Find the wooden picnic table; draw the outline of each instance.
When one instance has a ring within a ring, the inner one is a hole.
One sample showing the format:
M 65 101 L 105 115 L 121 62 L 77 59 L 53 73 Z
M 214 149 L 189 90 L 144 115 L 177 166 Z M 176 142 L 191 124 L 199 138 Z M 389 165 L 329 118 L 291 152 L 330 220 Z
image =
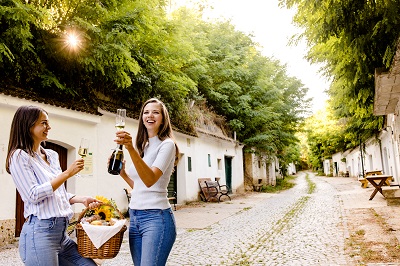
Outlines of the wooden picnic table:
M 382 170 L 374 170 L 372 171 L 367 171 L 365 174 L 365 176 L 376 175 L 382 175 Z
M 388 180 L 392 178 L 392 176 L 390 175 L 370 175 L 372 176 L 367 176 L 366 178 L 375 188 L 375 189 L 371 195 L 369 200 L 371 200 L 374 198 L 378 191 L 383 195 L 382 191 L 382 187 Z M 378 182 L 380 183 L 377 183 Z

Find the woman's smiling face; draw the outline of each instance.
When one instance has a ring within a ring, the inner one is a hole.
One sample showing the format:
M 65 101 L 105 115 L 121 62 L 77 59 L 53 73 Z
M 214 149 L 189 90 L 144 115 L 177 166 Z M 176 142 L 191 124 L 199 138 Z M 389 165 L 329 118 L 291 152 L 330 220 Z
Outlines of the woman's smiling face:
M 148 103 L 144 108 L 143 113 L 142 120 L 147 130 L 149 137 L 153 137 L 153 136 L 157 135 L 158 132 L 161 125 L 163 121 L 163 117 L 162 113 L 161 106 L 159 103 L 151 102 L 153 103 Z
M 48 132 L 51 128 L 49 124 L 48 116 L 46 113 L 42 112 L 41 113 L 38 119 L 35 123 L 31 128 L 31 134 L 35 144 L 39 144 L 43 141 L 47 140 L 48 138 Z

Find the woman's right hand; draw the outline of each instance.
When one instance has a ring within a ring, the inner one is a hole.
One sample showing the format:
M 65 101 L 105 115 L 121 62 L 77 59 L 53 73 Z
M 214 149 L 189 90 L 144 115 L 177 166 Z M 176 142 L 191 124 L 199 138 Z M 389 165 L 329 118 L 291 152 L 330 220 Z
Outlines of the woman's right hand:
M 124 145 L 126 148 L 133 147 L 133 141 L 132 137 L 128 132 L 124 131 L 119 131 L 117 132 L 116 133 L 116 139 L 114 140 L 117 144 L 122 145 Z
M 50 181 L 54 191 L 63 184 L 66 180 L 70 178 L 79 172 L 84 168 L 84 161 L 81 157 L 80 159 L 78 159 L 74 162 L 63 172 L 55 178 Z
M 69 175 L 69 177 L 71 177 L 75 175 L 79 172 L 84 168 L 84 160 L 83 158 L 79 158 L 68 167 L 66 171 Z

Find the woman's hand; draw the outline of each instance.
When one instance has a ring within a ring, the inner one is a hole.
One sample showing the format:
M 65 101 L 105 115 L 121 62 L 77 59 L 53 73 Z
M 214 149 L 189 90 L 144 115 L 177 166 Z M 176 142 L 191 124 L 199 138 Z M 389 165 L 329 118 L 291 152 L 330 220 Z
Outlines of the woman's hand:
M 79 158 L 69 166 L 65 172 L 71 177 L 78 173 L 79 172 L 84 168 L 84 159 L 80 158 Z
M 124 145 L 127 149 L 131 147 L 133 147 L 132 137 L 128 132 L 124 131 L 117 131 L 116 134 L 116 139 L 114 140 L 117 144 Z
M 99 207 L 103 202 L 92 197 L 86 196 L 76 196 L 70 199 L 70 204 L 79 203 L 81 203 L 85 205 L 85 207 L 90 207 L 88 208 L 93 209 Z
M 123 177 L 127 177 L 128 175 L 126 171 L 125 170 L 126 164 L 126 160 L 123 160 L 122 165 L 121 171 L 120 172 L 120 176 Z

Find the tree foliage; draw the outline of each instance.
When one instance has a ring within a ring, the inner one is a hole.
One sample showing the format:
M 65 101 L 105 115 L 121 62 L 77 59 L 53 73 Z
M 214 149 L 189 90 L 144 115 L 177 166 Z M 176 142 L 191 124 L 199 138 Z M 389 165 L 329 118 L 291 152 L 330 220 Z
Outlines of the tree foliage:
M 334 117 L 332 109 L 328 104 L 325 109 L 317 111 L 313 116 L 307 118 L 305 125 L 305 133 L 307 140 L 309 153 L 308 162 L 314 169 L 322 169 L 324 159 L 329 159 L 334 153 L 345 151 L 350 141 L 346 138 L 345 129 L 346 122 L 342 120 L 338 120 Z
M 376 134 L 382 127 L 383 118 L 373 116 L 374 86 L 374 74 L 376 68 L 389 67 L 393 58 L 396 47 L 400 34 L 398 30 L 400 23 L 400 4 L 399 0 L 379 1 L 345 0 L 334 1 L 326 0 L 319 1 L 299 0 L 280 0 L 281 4 L 289 8 L 296 7 L 297 12 L 294 18 L 294 23 L 305 30 L 297 38 L 305 38 L 309 45 L 308 58 L 310 62 L 324 63 L 323 73 L 333 80 L 332 85 L 328 92 L 331 100 L 331 105 L 337 117 L 346 119 L 344 136 L 349 140 L 352 146 L 358 145 L 360 141 L 365 141 Z
M 170 111 L 173 124 L 178 130 L 195 134 L 193 118 L 189 103 L 193 101 L 199 104 L 206 103 L 207 107 L 226 120 L 231 132 L 235 131 L 239 140 L 250 150 L 256 150 L 267 157 L 277 155 L 283 166 L 298 156 L 296 132 L 308 108 L 309 100 L 305 99 L 307 89 L 298 79 L 288 76 L 285 66 L 275 60 L 262 56 L 261 49 L 251 36 L 238 31 L 229 21 L 203 21 L 200 12 L 183 8 L 170 14 L 166 14 L 166 2 L 161 0 L 100 0 L 62 0 L 42 1 L 2 0 L 0 8 L 0 86 L 2 91 L 22 90 L 33 95 L 57 101 L 70 108 L 76 108 L 82 111 L 95 110 L 99 107 L 116 106 L 127 108 L 131 115 L 138 115 L 140 105 L 150 97 L 158 97 L 165 102 Z M 72 33 L 78 37 L 77 46 L 68 45 L 67 38 Z

